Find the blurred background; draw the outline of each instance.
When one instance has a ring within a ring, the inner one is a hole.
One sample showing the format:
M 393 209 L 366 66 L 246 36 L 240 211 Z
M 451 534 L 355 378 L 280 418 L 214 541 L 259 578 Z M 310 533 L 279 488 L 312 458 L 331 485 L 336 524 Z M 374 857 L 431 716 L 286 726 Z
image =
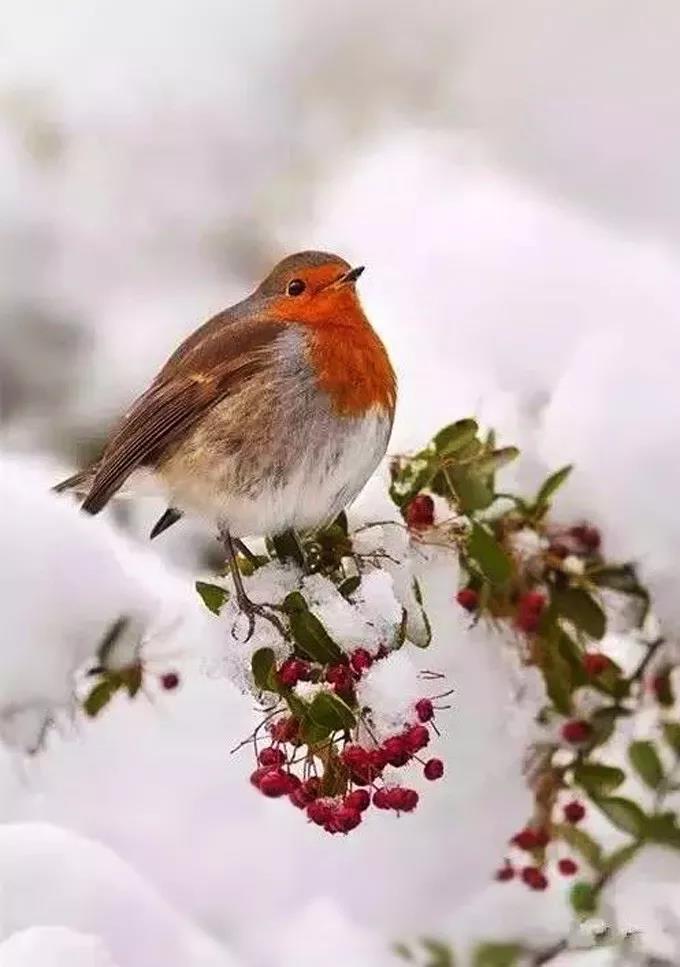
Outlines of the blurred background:
M 224 0 L 68 0 L 5 0 L 0 15 L 0 439 L 3 450 L 55 481 L 96 454 L 108 429 L 184 336 L 217 310 L 242 298 L 281 256 L 306 247 L 327 249 L 368 267 L 359 287 L 368 314 L 388 346 L 398 372 L 401 395 L 392 449 L 420 446 L 444 422 L 474 414 L 524 450 L 517 483 L 530 487 L 550 468 L 573 460 L 577 468 L 561 510 L 590 517 L 604 529 L 610 554 L 638 560 L 666 622 L 680 624 L 675 559 L 680 536 L 678 444 L 680 325 L 680 9 L 675 0 L 484 0 L 260 1 L 256 6 Z M 190 568 L 203 558 L 209 535 L 187 522 L 160 540 L 154 552 Z M 142 538 L 159 507 L 146 505 L 111 512 Z M 156 855 L 148 864 L 177 895 L 191 892 Z M 430 869 L 427 882 L 434 897 L 446 875 Z M 194 911 L 214 927 L 220 916 Z M 437 905 L 451 906 L 445 890 Z

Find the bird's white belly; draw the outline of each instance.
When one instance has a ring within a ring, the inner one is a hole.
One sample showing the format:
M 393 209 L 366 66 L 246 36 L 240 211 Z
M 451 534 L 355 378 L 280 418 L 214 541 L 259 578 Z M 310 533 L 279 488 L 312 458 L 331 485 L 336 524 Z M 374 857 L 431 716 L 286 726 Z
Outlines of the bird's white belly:
M 265 477 L 255 494 L 238 494 L 225 483 L 229 473 L 220 473 L 218 466 L 206 468 L 206 473 L 194 473 L 186 476 L 173 474 L 173 480 L 166 479 L 171 504 L 180 509 L 199 514 L 217 524 L 226 526 L 234 536 L 271 535 L 293 528 L 303 530 L 324 524 L 334 517 L 356 497 L 385 454 L 391 427 L 391 419 L 383 412 L 377 410 L 351 421 L 351 425 L 343 429 L 340 439 L 332 432 L 326 441 L 300 449 L 295 465 L 290 465 L 282 478 Z M 301 426 L 300 433 L 304 437 L 305 429 Z

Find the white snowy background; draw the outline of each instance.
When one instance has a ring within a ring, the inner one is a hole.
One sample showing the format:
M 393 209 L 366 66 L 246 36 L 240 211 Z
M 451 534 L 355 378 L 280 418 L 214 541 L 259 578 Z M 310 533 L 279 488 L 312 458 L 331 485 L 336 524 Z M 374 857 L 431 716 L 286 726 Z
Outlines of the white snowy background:
M 360 286 L 365 306 L 392 353 L 401 385 L 393 450 L 420 444 L 443 423 L 472 413 L 524 450 L 515 482 L 530 489 L 550 466 L 577 464 L 557 508 L 566 517 L 588 516 L 603 528 L 609 554 L 638 560 L 667 629 L 680 625 L 675 557 L 680 539 L 680 379 L 680 10 L 674 0 L 476 0 L 358 3 L 131 0 L 7 0 L 0 12 L 0 443 L 0 572 L 0 967 L 379 966 L 392 963 L 391 941 L 426 934 L 448 937 L 461 952 L 477 938 L 525 936 L 537 942 L 561 935 L 569 920 L 562 898 L 492 884 L 490 874 L 529 806 L 519 767 L 531 733 L 535 696 L 489 635 L 470 631 L 451 602 L 456 568 L 437 560 L 423 567 L 436 638 L 426 663 L 446 672 L 457 692 L 443 727 L 447 778 L 431 787 L 415 815 L 391 822 L 378 815 L 347 839 L 326 837 L 291 809 L 258 796 L 247 783 L 250 758 L 228 754 L 255 721 L 251 701 L 236 692 L 216 659 L 225 631 L 196 601 L 191 583 L 216 550 L 210 533 L 186 522 L 148 547 L 144 537 L 160 508 L 153 500 L 87 521 L 46 489 L 94 452 L 105 430 L 183 336 L 215 310 L 240 298 L 283 253 L 321 247 L 368 266 Z M 62 719 L 41 753 L 27 760 L 16 749 L 35 740 L 43 713 L 66 694 L 72 670 L 122 610 L 145 626 L 150 670 L 179 670 L 182 688 L 117 700 L 94 723 Z M 678 964 L 679 870 L 674 856 L 644 855 L 613 897 L 625 927 L 643 930 L 648 948 Z M 359 503 L 355 519 L 384 515 L 384 473 Z

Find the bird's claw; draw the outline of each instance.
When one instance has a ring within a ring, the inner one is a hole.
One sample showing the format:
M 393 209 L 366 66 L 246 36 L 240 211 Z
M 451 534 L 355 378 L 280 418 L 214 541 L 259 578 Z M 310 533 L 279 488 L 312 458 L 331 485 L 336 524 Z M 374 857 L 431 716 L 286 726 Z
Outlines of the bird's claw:
M 248 632 L 243 642 L 248 642 L 254 633 L 256 617 L 260 617 L 270 622 L 284 639 L 288 638 L 288 634 L 281 621 L 272 611 L 279 609 L 274 605 L 254 602 L 244 594 L 238 601 L 238 605 L 241 612 L 247 617 L 248 623 Z

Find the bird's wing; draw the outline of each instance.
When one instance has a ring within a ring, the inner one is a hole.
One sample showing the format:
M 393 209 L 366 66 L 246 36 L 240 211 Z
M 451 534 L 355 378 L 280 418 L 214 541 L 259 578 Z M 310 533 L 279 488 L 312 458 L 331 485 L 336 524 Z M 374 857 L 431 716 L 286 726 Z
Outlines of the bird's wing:
M 91 487 L 82 506 L 88 513 L 97 514 L 121 486 L 134 469 L 150 462 L 179 441 L 207 410 L 241 386 L 243 381 L 261 371 L 274 357 L 272 346 L 283 328 L 281 324 L 261 321 L 253 322 L 244 319 L 229 327 L 221 337 L 214 335 L 202 345 L 192 346 L 190 352 L 172 357 L 149 388 L 132 406 L 108 444 L 97 466 Z

